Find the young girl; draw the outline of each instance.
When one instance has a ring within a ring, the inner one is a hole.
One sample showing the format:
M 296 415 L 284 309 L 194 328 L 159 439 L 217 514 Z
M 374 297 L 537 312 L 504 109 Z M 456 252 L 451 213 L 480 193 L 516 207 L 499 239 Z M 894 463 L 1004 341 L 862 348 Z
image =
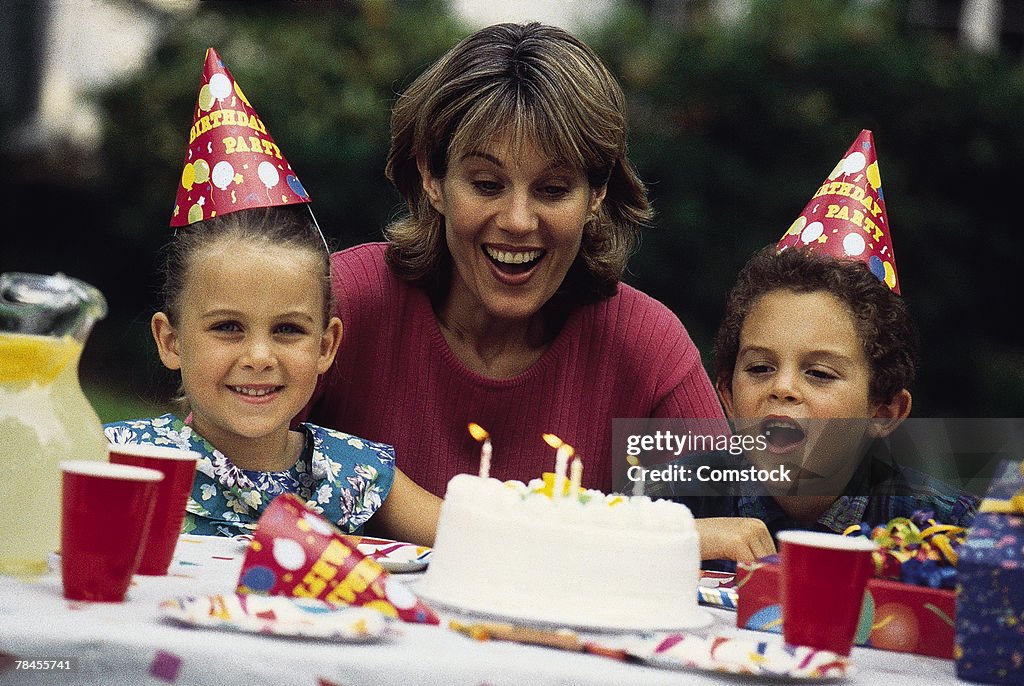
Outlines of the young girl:
M 289 491 L 300 496 L 344 531 L 357 532 L 371 519 L 375 534 L 431 546 L 441 500 L 419 487 L 395 467 L 394 450 L 388 446 L 308 423 L 290 429 L 291 420 L 309 401 L 320 375 L 332 364 L 342 336 L 342 321 L 332 316 L 330 263 L 326 246 L 303 206 L 243 209 L 180 228 L 168 248 L 164 308 L 152 316 L 151 329 L 162 362 L 167 368 L 180 371 L 186 409 L 182 414 L 107 424 L 104 430 L 112 443 L 147 443 L 185 448 L 200 454 L 183 532 L 228 536 L 252 531 L 264 508 L 275 496 Z

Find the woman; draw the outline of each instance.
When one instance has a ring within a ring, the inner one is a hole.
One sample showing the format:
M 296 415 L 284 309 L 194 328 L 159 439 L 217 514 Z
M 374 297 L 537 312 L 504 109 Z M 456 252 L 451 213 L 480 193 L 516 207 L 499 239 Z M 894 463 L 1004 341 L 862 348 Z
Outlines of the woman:
M 416 483 L 441 496 L 452 475 L 478 470 L 480 447 L 465 429 L 470 421 L 482 425 L 493 439 L 492 477 L 527 481 L 553 469 L 555 452 L 542 442 L 541 433 L 553 433 L 573 446 L 584 462 L 583 485 L 609 491 L 612 484 L 612 419 L 618 417 L 676 417 L 705 419 L 703 426 L 721 432 L 725 420 L 698 352 L 679 320 L 662 304 L 619 281 L 641 227 L 651 216 L 645 188 L 626 156 L 625 102 L 620 87 L 592 50 L 564 30 L 537 24 L 496 24 L 467 37 L 422 73 L 399 98 L 392 114 L 392 141 L 385 172 L 406 201 L 409 214 L 385 229 L 388 242 L 358 246 L 333 255 L 334 289 L 345 331 L 338 357 L 311 408 L 311 420 L 394 445 L 403 469 Z

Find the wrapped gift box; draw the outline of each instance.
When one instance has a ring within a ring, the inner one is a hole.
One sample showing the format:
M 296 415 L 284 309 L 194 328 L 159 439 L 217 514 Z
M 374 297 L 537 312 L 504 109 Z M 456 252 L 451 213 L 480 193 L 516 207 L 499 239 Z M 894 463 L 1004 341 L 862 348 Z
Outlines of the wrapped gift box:
M 955 595 L 953 591 L 918 586 L 884 579 L 876 578 L 869 580 L 855 641 L 858 645 L 952 659 L 954 655 L 954 629 Z M 763 631 L 782 632 L 780 581 L 780 569 L 777 556 L 772 556 L 753 563 L 738 563 L 737 568 L 737 627 Z
M 1002 461 L 961 549 L 958 564 L 958 592 L 956 630 L 957 675 L 962 679 L 995 684 L 1024 684 L 1024 462 Z

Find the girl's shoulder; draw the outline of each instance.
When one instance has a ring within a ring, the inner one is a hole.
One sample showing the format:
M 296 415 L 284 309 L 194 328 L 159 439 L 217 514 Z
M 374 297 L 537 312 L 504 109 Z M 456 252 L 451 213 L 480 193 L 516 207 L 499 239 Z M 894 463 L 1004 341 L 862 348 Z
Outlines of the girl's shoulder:
M 301 424 L 307 431 L 309 436 L 313 443 L 314 452 L 334 461 L 343 463 L 360 462 L 370 459 L 391 466 L 395 463 L 395 451 L 391 445 L 362 438 L 340 431 L 331 429 L 307 422 Z
M 126 420 L 110 422 L 103 425 L 104 434 L 109 442 L 113 444 L 140 444 L 180 446 L 183 442 L 187 443 L 192 432 L 181 419 L 169 413 L 158 417 Z

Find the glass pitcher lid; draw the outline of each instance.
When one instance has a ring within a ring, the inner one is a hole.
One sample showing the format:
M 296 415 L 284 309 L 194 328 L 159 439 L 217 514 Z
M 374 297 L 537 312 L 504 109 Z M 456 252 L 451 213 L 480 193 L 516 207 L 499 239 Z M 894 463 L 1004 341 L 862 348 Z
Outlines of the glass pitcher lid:
M 106 300 L 98 289 L 82 281 L 59 273 L 52 275 L 10 272 L 0 274 L 0 332 L 20 333 L 47 336 L 72 336 L 83 344 L 95 321 L 104 317 L 107 313 Z

